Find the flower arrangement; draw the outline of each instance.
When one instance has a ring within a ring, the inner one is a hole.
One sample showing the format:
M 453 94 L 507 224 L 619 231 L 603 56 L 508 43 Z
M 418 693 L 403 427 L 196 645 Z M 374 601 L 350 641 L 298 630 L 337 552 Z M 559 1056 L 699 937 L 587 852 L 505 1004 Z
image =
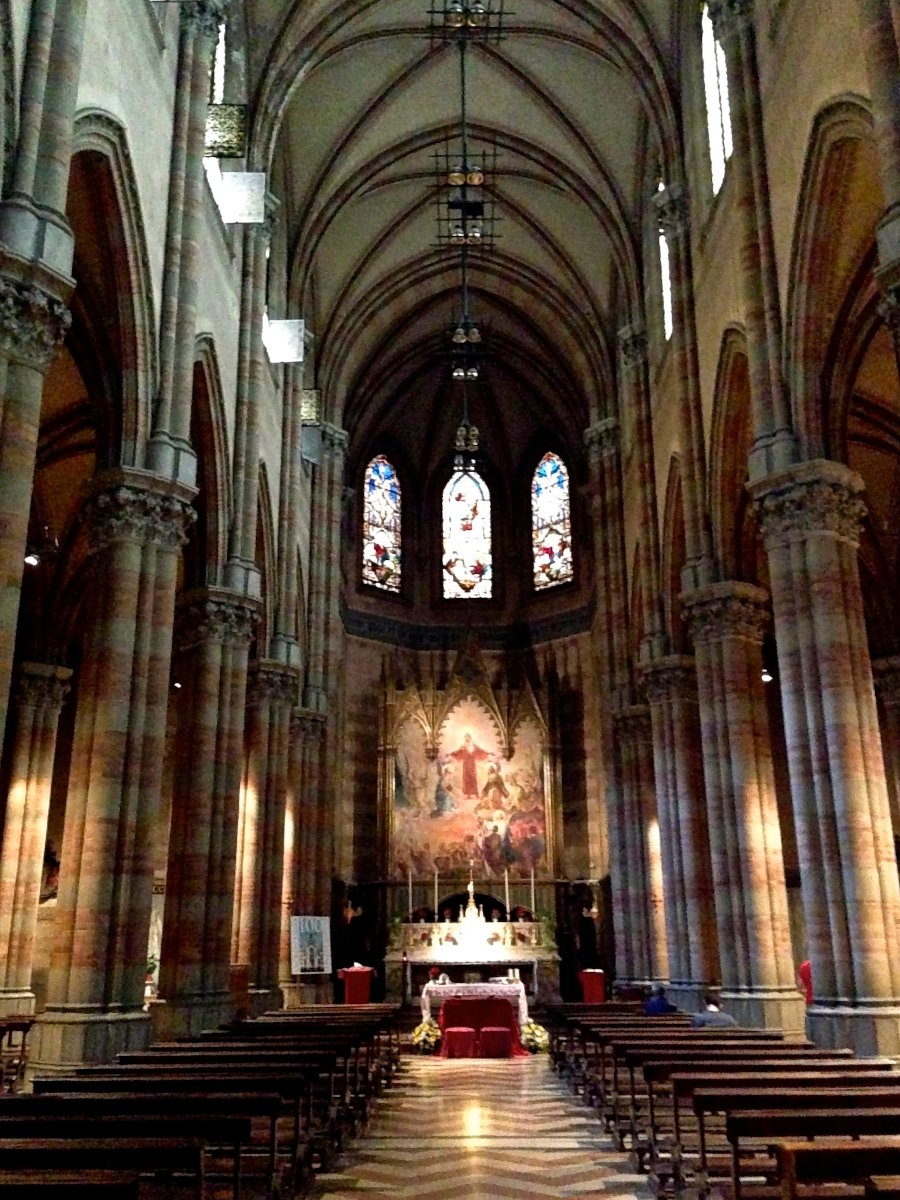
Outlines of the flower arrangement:
M 521 1028 L 520 1035 L 522 1046 L 533 1054 L 548 1050 L 549 1046 L 549 1036 L 546 1028 L 529 1019 Z
M 412 1045 L 419 1053 L 426 1054 L 435 1052 L 441 1040 L 441 1032 L 437 1022 L 430 1017 L 421 1022 L 412 1032 Z

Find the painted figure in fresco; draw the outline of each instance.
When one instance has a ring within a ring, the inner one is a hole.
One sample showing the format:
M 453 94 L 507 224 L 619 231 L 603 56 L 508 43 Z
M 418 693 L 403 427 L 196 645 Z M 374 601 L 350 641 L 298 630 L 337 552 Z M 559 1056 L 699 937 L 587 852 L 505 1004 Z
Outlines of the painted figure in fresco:
M 499 762 L 492 761 L 488 764 L 486 781 L 481 791 L 481 800 L 478 807 L 485 806 L 491 810 L 502 806 L 502 800 L 508 798 L 509 793 L 500 771 Z
M 462 766 L 462 791 L 465 798 L 478 798 L 478 785 L 476 763 L 490 757 L 489 753 L 474 743 L 471 734 L 467 732 L 464 736 L 463 745 L 450 753 L 450 757 L 460 762 Z
M 504 856 L 504 837 L 500 832 L 497 824 L 493 824 L 490 832 L 486 834 L 483 840 L 482 851 L 486 870 L 493 876 L 499 876 L 503 871 L 505 865 Z
M 435 789 L 434 808 L 431 813 L 430 817 L 436 817 L 457 810 L 452 793 L 452 787 L 449 775 L 449 767 L 445 764 L 440 769 Z

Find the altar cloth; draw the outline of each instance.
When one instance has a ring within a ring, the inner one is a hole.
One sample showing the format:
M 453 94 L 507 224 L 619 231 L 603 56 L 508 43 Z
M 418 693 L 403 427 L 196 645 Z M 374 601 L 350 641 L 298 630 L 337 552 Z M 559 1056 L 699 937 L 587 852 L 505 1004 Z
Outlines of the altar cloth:
M 522 1047 L 519 1035 L 519 1026 L 515 1009 L 508 999 L 495 996 L 447 998 L 442 1005 L 439 1016 L 441 1031 L 453 1029 L 459 1030 L 467 1028 L 473 1030 L 475 1047 L 472 1056 L 481 1054 L 481 1032 L 487 1028 L 495 1030 L 501 1028 L 508 1030 L 509 1035 L 507 1043 L 510 1057 L 528 1056 L 528 1051 Z M 449 1044 L 450 1038 L 444 1037 L 441 1052 L 442 1057 L 463 1056 L 458 1047 L 454 1050 Z
M 501 998 L 507 1001 L 516 1013 L 519 1028 L 529 1020 L 525 988 L 521 981 L 508 983 L 488 984 L 483 983 L 471 984 L 438 984 L 430 981 L 423 988 L 421 998 L 422 1019 L 427 1020 L 431 1015 L 433 1001 L 440 1007 L 449 998 L 470 998 L 474 999 Z

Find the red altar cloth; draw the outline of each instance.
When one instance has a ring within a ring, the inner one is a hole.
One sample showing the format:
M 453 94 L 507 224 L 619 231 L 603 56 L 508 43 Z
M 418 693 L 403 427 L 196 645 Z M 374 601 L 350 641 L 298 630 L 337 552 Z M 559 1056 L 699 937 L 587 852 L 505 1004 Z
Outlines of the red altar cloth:
M 528 1056 L 529 1052 L 521 1046 L 517 1016 L 513 1007 L 508 1001 L 498 997 L 472 998 L 447 998 L 443 1004 L 439 1013 L 438 1022 L 441 1029 L 452 1027 L 472 1027 L 476 1032 L 476 1038 L 483 1026 L 501 1026 L 510 1028 L 511 1056 Z M 442 1057 L 447 1057 L 446 1044 L 442 1039 Z
M 338 978 L 343 980 L 345 988 L 344 1003 L 349 1004 L 368 1004 L 370 1000 L 371 981 L 374 974 L 373 968 L 368 967 L 349 967 L 338 970 Z

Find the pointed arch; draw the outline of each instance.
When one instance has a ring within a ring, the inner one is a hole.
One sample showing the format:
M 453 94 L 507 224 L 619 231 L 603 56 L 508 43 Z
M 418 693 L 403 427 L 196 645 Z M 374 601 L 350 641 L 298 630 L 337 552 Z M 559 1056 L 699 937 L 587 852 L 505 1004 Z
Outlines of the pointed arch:
M 748 471 L 748 459 L 753 437 L 748 356 L 745 335 L 742 329 L 730 326 L 723 336 L 716 376 L 712 422 L 709 479 L 709 501 L 715 555 L 724 578 L 757 582 L 757 546 L 751 508 L 745 487 Z
M 227 434 L 222 384 L 213 336 L 203 333 L 196 340 L 190 439 L 197 456 L 197 478 L 198 494 L 194 502 L 199 518 L 191 541 L 197 540 L 201 575 L 190 582 L 189 586 L 206 586 L 219 584 L 227 550 L 227 537 L 232 507 Z
M 362 583 L 392 593 L 400 593 L 402 581 L 402 489 L 398 473 L 393 463 L 383 454 L 376 454 L 367 464 L 363 473 L 361 560 Z
M 682 589 L 681 576 L 686 557 L 686 541 L 681 460 L 679 454 L 673 454 L 670 462 L 666 493 L 663 527 L 662 568 L 662 585 L 665 622 L 673 652 L 684 653 L 688 650 L 687 632 L 682 618 L 680 597 Z
M 451 476 L 442 492 L 442 559 L 443 595 L 445 599 L 488 598 L 492 597 L 493 569 L 491 515 L 491 495 L 486 481 L 475 471 L 458 469 Z
M 272 634 L 277 597 L 275 593 L 276 579 L 275 566 L 275 525 L 270 487 L 266 465 L 261 462 L 259 466 L 258 484 L 256 547 L 255 558 L 260 574 L 260 593 L 261 605 L 260 618 L 256 633 L 256 658 L 268 658 Z
M 535 590 L 542 590 L 570 582 L 575 578 L 572 545 L 570 480 L 569 472 L 562 458 L 554 452 L 548 451 L 542 456 L 533 473 L 531 481 L 531 516 L 533 583 Z

